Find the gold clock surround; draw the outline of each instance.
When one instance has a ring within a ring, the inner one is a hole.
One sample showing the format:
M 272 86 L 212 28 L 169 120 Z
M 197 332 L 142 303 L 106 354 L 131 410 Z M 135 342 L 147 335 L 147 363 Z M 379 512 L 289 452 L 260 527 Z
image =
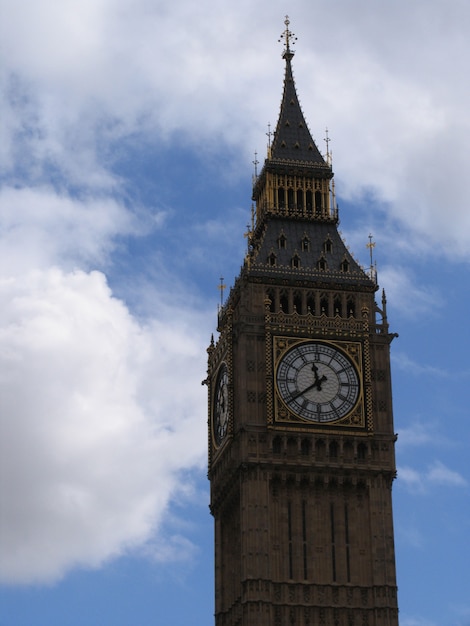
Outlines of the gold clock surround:
M 219 366 L 215 380 L 212 402 L 211 422 L 212 426 L 212 436 L 215 447 L 218 448 L 223 444 L 227 436 L 229 428 L 230 405 L 229 390 L 229 372 L 227 364 L 224 360 Z
M 291 424 L 292 426 L 307 425 L 313 427 L 339 427 L 365 428 L 366 422 L 364 395 L 363 356 L 363 347 L 360 341 L 348 341 L 328 340 L 312 338 L 307 339 L 303 338 L 280 336 L 273 336 L 273 389 L 274 401 L 273 406 L 275 423 Z M 276 380 L 276 373 L 284 358 L 295 348 L 309 346 L 313 344 L 323 346 L 345 357 L 351 364 L 358 382 L 358 388 L 357 395 L 350 410 L 338 419 L 327 419 L 318 421 L 305 418 L 286 404 Z

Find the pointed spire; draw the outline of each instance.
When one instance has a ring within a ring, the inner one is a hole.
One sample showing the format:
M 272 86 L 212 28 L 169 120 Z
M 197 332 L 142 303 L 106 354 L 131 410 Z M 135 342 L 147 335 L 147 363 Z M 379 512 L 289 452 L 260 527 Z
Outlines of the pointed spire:
M 284 85 L 280 114 L 268 157 L 277 161 L 296 161 L 323 167 L 329 167 L 322 156 L 313 139 L 306 123 L 298 98 L 294 81 L 291 62 L 295 52 L 291 48 L 291 43 L 297 39 L 289 29 L 289 20 L 287 15 L 285 21 L 286 28 L 279 41 L 283 41 L 284 45 L 283 57 L 286 62 Z

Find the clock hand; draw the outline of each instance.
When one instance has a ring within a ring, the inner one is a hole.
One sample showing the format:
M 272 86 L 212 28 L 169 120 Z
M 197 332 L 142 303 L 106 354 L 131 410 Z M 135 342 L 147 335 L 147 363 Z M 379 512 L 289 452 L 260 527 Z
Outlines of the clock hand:
M 319 379 L 318 372 L 318 367 L 314 364 L 316 363 L 312 363 L 312 371 L 314 372 L 315 380 L 314 384 L 312 385 L 317 387 L 318 391 L 321 391 L 321 383 L 327 381 L 327 377 L 324 375 L 320 378 Z M 308 388 L 312 388 L 312 386 Z
M 327 381 L 327 377 L 324 375 L 320 378 L 319 379 L 318 374 L 316 374 L 316 378 L 314 382 L 306 388 L 302 390 L 291 396 L 292 401 L 296 399 L 300 396 L 306 393 L 312 389 L 316 387 L 318 391 L 322 390 L 321 384 Z

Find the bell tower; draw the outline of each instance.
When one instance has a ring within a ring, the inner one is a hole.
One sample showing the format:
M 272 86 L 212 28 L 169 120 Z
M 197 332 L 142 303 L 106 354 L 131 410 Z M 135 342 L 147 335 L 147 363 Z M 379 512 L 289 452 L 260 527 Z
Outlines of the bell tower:
M 292 73 L 292 34 L 286 17 L 284 39 L 285 80 L 279 117 L 266 160 L 253 185 L 254 216 L 243 267 L 218 315 L 218 341 L 211 340 L 208 352 L 209 444 L 209 478 L 211 485 L 211 510 L 215 525 L 215 625 L 222 626 L 398 626 L 398 617 L 391 492 L 395 466 L 389 346 L 395 335 L 389 332 L 385 295 L 376 304 L 377 285 L 374 270 L 364 271 L 349 253 L 337 229 L 338 213 L 335 203 L 331 160 L 322 156 L 313 140 L 301 110 Z

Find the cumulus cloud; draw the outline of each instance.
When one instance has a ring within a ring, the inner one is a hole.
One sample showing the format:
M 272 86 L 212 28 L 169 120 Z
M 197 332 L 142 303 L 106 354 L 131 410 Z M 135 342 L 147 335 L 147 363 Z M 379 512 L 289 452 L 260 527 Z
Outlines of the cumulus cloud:
M 205 434 L 204 430 L 205 394 L 199 383 L 203 368 L 204 345 L 199 335 L 176 320 L 154 320 L 147 325 L 138 324 L 123 303 L 113 297 L 102 273 L 50 269 L 2 280 L 0 300 L 1 450 L 0 578 L 3 582 L 18 583 L 55 580 L 75 565 L 98 566 L 103 560 L 150 539 L 178 486 L 180 470 L 203 465 L 205 457 Z
M 45 0 L 34 4 L 9 0 L 2 34 L 6 63 L 3 70 L 5 135 L 1 150 L 3 171 L 25 171 L 38 181 L 49 174 L 51 167 L 77 185 L 110 188 L 117 182 L 112 170 L 117 141 L 130 137 L 151 137 L 155 145 L 182 140 L 199 151 L 221 143 L 236 145 L 245 161 L 257 149 L 262 159 L 265 142 L 264 126 L 276 121 L 282 74 L 281 48 L 275 40 L 282 27 L 284 8 L 278 1 L 265 13 L 251 3 L 180 2 L 169 7 L 160 3 L 99 0 L 76 3 Z M 406 3 L 407 20 L 398 7 L 340 1 L 328 8 L 328 18 L 336 27 L 333 41 L 330 28 L 317 28 L 313 39 L 310 31 L 319 9 L 318 4 L 300 0 L 292 5 L 291 26 L 299 37 L 294 65 L 300 95 L 320 147 L 325 126 L 330 127 L 339 194 L 351 198 L 359 198 L 365 188 L 373 188 L 397 224 L 409 249 L 435 253 L 436 242 L 442 255 L 468 256 L 470 220 L 464 205 L 466 170 L 470 155 L 467 108 L 470 87 L 458 71 L 448 72 L 469 54 L 468 38 L 461 26 L 468 19 L 469 5 L 461 0 L 454 3 L 451 14 L 443 3 L 418 1 L 411 9 Z M 383 229 L 383 207 L 378 203 L 377 227 Z
M 2 241 L 0 252 L 0 262 L 4 276 L 14 275 L 32 268 L 46 268 L 53 264 L 67 267 L 86 266 L 105 266 L 115 246 L 117 236 L 134 235 L 144 230 L 145 226 L 121 203 L 108 196 L 89 196 L 82 198 L 75 198 L 68 193 L 55 191 L 52 187 L 14 187 L 4 186 L 0 191 L 0 234 Z

